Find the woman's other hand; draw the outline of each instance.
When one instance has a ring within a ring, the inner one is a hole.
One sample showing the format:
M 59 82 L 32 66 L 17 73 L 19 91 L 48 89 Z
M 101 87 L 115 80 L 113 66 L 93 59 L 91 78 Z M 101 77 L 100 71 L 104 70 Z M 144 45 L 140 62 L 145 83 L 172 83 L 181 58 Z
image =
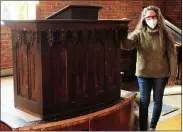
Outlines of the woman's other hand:
M 168 86 L 174 86 L 175 84 L 175 82 L 173 81 L 168 81 Z

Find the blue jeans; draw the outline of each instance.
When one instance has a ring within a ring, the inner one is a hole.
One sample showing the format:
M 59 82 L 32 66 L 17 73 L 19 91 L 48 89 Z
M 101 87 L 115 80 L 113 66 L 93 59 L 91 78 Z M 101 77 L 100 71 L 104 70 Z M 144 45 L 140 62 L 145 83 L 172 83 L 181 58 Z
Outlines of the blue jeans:
M 140 129 L 141 131 L 145 131 L 147 130 L 148 116 L 148 109 L 150 101 L 151 91 L 153 88 L 153 98 L 154 104 L 153 109 L 152 120 L 151 118 L 150 128 L 156 128 L 157 123 L 159 119 L 162 109 L 162 103 L 164 91 L 166 84 L 168 80 L 168 77 L 162 78 L 151 78 L 137 77 L 138 81 L 139 88 L 140 94 L 140 102 L 139 119 Z

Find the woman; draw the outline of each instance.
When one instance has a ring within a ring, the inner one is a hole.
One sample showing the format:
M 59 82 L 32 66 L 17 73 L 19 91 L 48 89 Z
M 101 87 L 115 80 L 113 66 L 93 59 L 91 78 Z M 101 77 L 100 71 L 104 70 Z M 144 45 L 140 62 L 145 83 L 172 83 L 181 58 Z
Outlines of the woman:
M 170 33 L 167 29 L 165 25 L 165 21 L 163 17 L 159 8 L 154 6 L 149 6 L 144 8 L 141 14 L 140 20 L 135 29 L 128 37 L 128 39 L 123 40 L 121 43 L 121 48 L 129 50 L 136 47 L 137 49 L 136 75 L 137 76 L 140 94 L 140 103 L 139 118 L 140 130 L 147 131 L 148 121 L 148 108 L 150 101 L 151 90 L 153 89 L 153 98 L 154 104 L 152 117 L 150 125 L 150 130 L 155 130 L 158 121 L 161 113 L 162 107 L 162 101 L 165 87 L 168 82 L 168 86 L 173 86 L 176 77 L 177 67 L 177 63 L 176 52 L 174 44 L 173 38 Z

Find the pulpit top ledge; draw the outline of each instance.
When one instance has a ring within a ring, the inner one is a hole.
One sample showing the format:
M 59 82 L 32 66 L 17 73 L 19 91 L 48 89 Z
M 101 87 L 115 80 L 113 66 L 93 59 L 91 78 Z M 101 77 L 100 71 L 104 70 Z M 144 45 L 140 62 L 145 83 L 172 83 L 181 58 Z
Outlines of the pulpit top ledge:
M 5 24 L 7 26 L 11 28 L 11 29 L 15 29 L 20 30 L 18 29 L 27 30 L 41 30 L 43 31 L 51 29 L 88 29 L 94 28 L 98 29 L 115 28 L 123 27 L 127 27 L 130 22 L 131 21 L 127 19 L 125 20 L 108 20 L 103 19 L 95 20 L 85 20 L 79 19 L 81 20 L 75 19 L 49 19 L 45 20 L 2 20 Z
M 130 21 L 131 20 L 125 19 L 98 19 L 98 14 L 99 10 L 103 7 L 98 6 L 84 5 L 69 5 L 52 14 L 44 19 L 40 20 L 36 19 L 37 20 L 3 20 L 3 21 L 5 24 L 13 29 L 17 29 L 32 30 L 44 30 L 42 31 L 49 29 L 77 29 L 75 30 L 82 29 L 106 29 L 123 27 L 127 27 Z

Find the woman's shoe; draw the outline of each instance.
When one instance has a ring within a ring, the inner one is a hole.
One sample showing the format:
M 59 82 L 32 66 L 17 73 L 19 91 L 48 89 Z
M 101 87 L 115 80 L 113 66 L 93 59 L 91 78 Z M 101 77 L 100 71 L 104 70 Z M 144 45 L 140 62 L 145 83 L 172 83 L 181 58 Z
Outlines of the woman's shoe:
M 152 131 L 155 131 L 155 128 L 151 128 L 148 130 Z

